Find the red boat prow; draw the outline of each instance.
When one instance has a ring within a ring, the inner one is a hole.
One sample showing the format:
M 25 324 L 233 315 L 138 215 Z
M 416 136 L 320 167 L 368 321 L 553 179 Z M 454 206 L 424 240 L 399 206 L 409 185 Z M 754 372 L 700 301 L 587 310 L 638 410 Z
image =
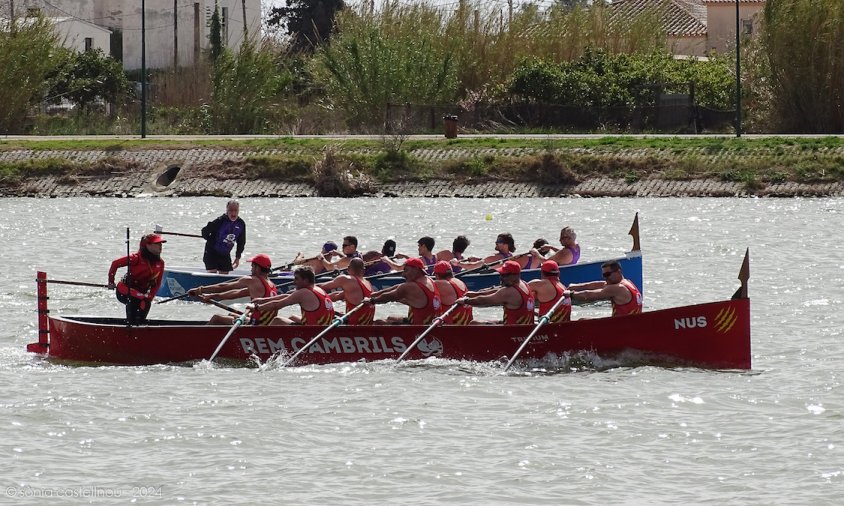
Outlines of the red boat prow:
M 543 326 L 521 353 L 518 360 L 554 360 L 580 352 L 593 352 L 603 358 L 634 352 L 637 364 L 686 365 L 719 369 L 749 369 L 751 365 L 750 332 L 750 301 L 747 297 L 748 259 L 746 255 L 741 275 L 742 287 L 731 300 L 665 309 L 626 316 L 579 320 Z M 90 363 L 136 365 L 187 362 L 208 359 L 231 328 L 226 326 L 208 326 L 202 322 L 150 321 L 148 325 L 127 327 L 121 319 L 78 316 L 72 317 L 49 317 L 49 332 L 42 333 L 39 343 L 29 344 L 28 350 L 58 359 Z M 406 325 L 372 325 L 368 326 L 339 326 L 332 329 L 297 357 L 296 365 L 397 359 L 427 327 Z M 460 326 L 444 325 L 432 330 L 408 355 L 407 359 L 420 359 L 432 356 L 457 360 L 494 361 L 511 356 L 535 327 L 492 325 Z M 242 363 L 266 361 L 280 354 L 290 356 L 326 328 L 310 326 L 244 326 L 237 329 L 220 351 L 218 357 Z M 39 274 L 39 290 L 46 282 L 46 275 Z

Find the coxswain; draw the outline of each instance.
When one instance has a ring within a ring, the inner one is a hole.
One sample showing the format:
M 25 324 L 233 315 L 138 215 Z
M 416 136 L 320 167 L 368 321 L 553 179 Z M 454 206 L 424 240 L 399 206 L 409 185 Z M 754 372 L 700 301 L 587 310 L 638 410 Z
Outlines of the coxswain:
M 624 278 L 620 264 L 615 260 L 602 263 L 602 271 L 603 281 L 598 281 L 569 285 L 568 290 L 573 301 L 587 301 L 610 300 L 612 305 L 612 316 L 619 316 L 642 313 L 643 299 L 641 293 L 634 283 Z
M 439 316 L 442 312 L 442 308 L 439 291 L 434 281 L 427 277 L 425 270 L 425 265 L 420 258 L 408 258 L 401 269 L 405 282 L 375 293 L 365 301 L 371 304 L 378 304 L 395 301 L 408 305 L 408 316 L 404 318 L 390 317 L 385 321 L 389 323 L 408 323 L 416 325 L 430 325 L 435 317 Z
M 566 288 L 559 278 L 560 273 L 558 264 L 552 260 L 548 260 L 543 263 L 540 270 L 541 275 L 540 279 L 533 280 L 527 283 L 530 290 L 533 292 L 535 300 L 539 306 L 539 316 L 545 316 L 550 309 L 557 303 L 560 298 L 566 298 L 563 302 L 548 319 L 549 323 L 554 323 L 566 321 L 570 321 L 571 317 L 571 299 L 565 295 Z
M 272 297 L 256 299 L 252 301 L 253 310 L 264 312 L 272 311 L 296 304 L 300 305 L 301 317 L 297 316 L 285 317 L 276 316 L 270 325 L 284 325 L 299 324 L 304 325 L 327 326 L 333 321 L 335 313 L 332 300 L 323 289 L 315 286 L 315 273 L 308 265 L 297 268 L 294 272 L 294 284 L 296 288 L 293 292 L 277 295 Z
M 203 260 L 207 271 L 225 274 L 233 270 L 239 266 L 241 256 L 244 250 L 246 241 L 246 224 L 239 216 L 239 202 L 235 200 L 229 200 L 226 206 L 226 213 L 209 222 L 201 231 L 201 235 L 206 241 Z M 236 245 L 234 262 L 231 258 L 231 251 Z
M 116 290 L 117 299 L 126 306 L 126 320 L 129 325 L 136 325 L 145 323 L 153 300 L 162 283 L 164 267 L 164 262 L 161 257 L 162 245 L 166 241 L 156 234 L 148 234 L 141 238 L 138 252 L 121 257 L 112 262 L 108 272 L 108 287 Z M 121 281 L 115 285 L 115 276 L 118 268 L 128 266 L 127 272 Z
M 500 267 L 495 269 L 500 275 L 502 287 L 492 293 L 482 292 L 468 292 L 459 302 L 473 306 L 502 306 L 504 311 L 503 324 L 508 325 L 522 325 L 534 323 L 534 313 L 535 301 L 534 296 L 526 283 L 520 279 L 521 269 L 520 265 L 512 260 L 508 260 Z
M 265 254 L 259 254 L 247 260 L 251 265 L 251 274 L 231 281 L 189 289 L 189 294 L 206 302 L 210 299 L 219 300 L 230 300 L 248 297 L 252 301 L 277 295 L 277 288 L 269 278 L 272 266 L 270 257 Z M 269 325 L 276 315 L 277 311 L 259 312 L 254 310 L 249 316 L 249 325 Z M 208 323 L 211 325 L 233 325 L 236 316 L 214 314 Z
M 452 249 L 450 250 L 442 250 L 436 254 L 437 260 L 449 262 L 452 260 L 458 260 L 458 265 L 453 265 L 452 268 L 453 273 L 457 273 L 464 269 L 459 264 L 461 260 L 476 261 L 481 260 L 478 258 L 465 258 L 464 254 L 470 243 L 469 239 L 463 235 L 459 235 L 453 240 Z
M 562 248 L 557 248 L 550 245 L 545 246 L 546 251 L 554 251 L 554 254 L 549 257 L 549 260 L 553 260 L 560 266 L 576 264 L 580 258 L 580 246 L 576 240 L 576 232 L 570 227 L 564 227 L 560 233 L 560 241 Z
M 328 282 L 319 284 L 318 287 L 329 293 L 329 297 L 334 301 L 345 301 L 347 314 L 373 293 L 373 288 L 370 282 L 364 278 L 365 269 L 364 262 L 361 258 L 353 258 L 349 261 L 347 274 L 341 275 Z M 351 325 L 364 325 L 373 324 L 375 311 L 374 305 L 365 305 L 346 319 L 345 323 Z
M 442 307 L 447 308 L 451 306 L 468 293 L 468 289 L 463 281 L 454 277 L 454 273 L 449 262 L 442 260 L 434 265 L 435 282 L 440 294 Z M 444 324 L 468 325 L 473 319 L 473 311 L 470 305 L 463 304 L 445 317 Z

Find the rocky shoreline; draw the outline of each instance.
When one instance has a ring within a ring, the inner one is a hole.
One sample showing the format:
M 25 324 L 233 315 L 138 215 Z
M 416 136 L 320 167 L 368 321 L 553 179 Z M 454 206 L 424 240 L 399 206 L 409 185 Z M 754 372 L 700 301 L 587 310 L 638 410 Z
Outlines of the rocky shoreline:
M 100 170 L 94 173 L 28 175 L 13 183 L 0 183 L 0 195 L 6 196 L 55 198 L 59 197 L 218 196 L 257 197 L 306 197 L 321 196 L 316 187 L 305 181 L 238 178 L 238 170 L 231 170 L 255 155 L 267 156 L 296 155 L 294 150 L 233 150 L 209 148 L 184 149 L 90 150 L 13 150 L 0 152 L 0 163 L 12 163 L 27 160 L 64 160 L 77 164 L 93 164 L 107 160 L 116 162 L 111 170 Z M 539 197 L 801 197 L 844 196 L 844 182 L 806 183 L 788 181 L 750 185 L 744 182 L 713 179 L 668 179 L 654 174 L 642 179 L 594 177 L 572 184 L 554 184 L 504 180 L 487 177 L 465 178 L 444 178 L 391 182 L 372 182 L 363 196 L 402 197 L 453 197 L 476 198 Z M 490 149 L 453 151 L 444 149 L 414 155 L 436 160 L 472 156 L 490 156 Z M 642 154 L 630 153 L 631 159 Z M 520 153 L 505 153 L 510 157 Z

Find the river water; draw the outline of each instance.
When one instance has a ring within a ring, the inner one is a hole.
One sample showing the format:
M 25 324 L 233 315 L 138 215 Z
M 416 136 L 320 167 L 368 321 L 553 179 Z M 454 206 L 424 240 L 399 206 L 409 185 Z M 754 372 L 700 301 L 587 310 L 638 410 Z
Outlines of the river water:
M 641 214 L 646 310 L 729 298 L 738 285 L 736 278 L 745 247 L 751 250 L 753 371 L 735 372 L 624 366 L 593 357 L 592 363 L 500 375 L 500 365 L 433 360 L 394 367 L 392 362 L 287 368 L 223 368 L 206 363 L 144 367 L 71 367 L 49 363 L 25 352 L 26 343 L 36 341 L 34 271 L 46 270 L 52 278 L 105 283 L 109 261 L 125 253 L 125 228 L 131 228 L 133 251 L 141 233 L 161 224 L 165 230 L 193 233 L 225 208 L 223 198 L 139 198 L 135 199 L 0 199 L 4 269 L 0 275 L 0 467 L 1 503 L 41 503 L 67 497 L 75 502 L 353 504 L 620 504 L 644 503 L 841 504 L 844 499 L 844 316 L 844 199 L 251 199 L 242 201 L 241 213 L 248 225 L 247 255 L 267 251 L 277 264 L 353 232 L 364 249 L 377 249 L 390 236 L 411 254 L 420 235 L 431 235 L 444 247 L 460 232 L 472 238 L 471 254 L 488 253 L 498 232 L 512 231 L 520 250 L 541 235 L 555 243 L 562 225 L 575 226 L 587 261 L 615 256 L 631 248 L 627 233 L 635 211 Z M 122 310 L 108 290 L 50 285 L 50 302 L 53 313 L 120 315 Z M 171 236 L 162 253 L 169 265 L 200 265 L 202 240 Z M 195 304 L 175 303 L 154 307 L 156 316 L 208 318 L 216 309 Z M 575 308 L 575 317 L 605 313 L 607 307 Z

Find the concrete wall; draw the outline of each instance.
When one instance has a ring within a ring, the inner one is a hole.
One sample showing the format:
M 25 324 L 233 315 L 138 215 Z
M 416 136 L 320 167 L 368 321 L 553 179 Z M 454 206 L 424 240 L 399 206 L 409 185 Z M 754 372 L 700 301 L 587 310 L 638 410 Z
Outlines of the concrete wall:
M 698 36 L 694 37 L 669 37 L 668 42 L 669 48 L 672 54 L 686 56 L 705 56 L 707 52 L 707 40 L 706 36 Z
M 172 67 L 177 60 L 179 66 L 191 65 L 197 57 L 202 59 L 210 47 L 210 22 L 215 3 L 211 0 L 198 0 L 191 2 L 180 0 L 146 0 L 146 41 L 147 67 L 152 68 L 161 68 Z M 123 12 L 123 60 L 125 69 L 136 69 L 141 67 L 141 19 L 139 2 L 126 2 L 127 7 Z M 243 40 L 243 20 L 241 0 L 218 0 L 221 16 L 225 7 L 228 16 L 227 25 L 223 31 L 223 44 L 234 49 L 239 48 Z M 260 36 L 261 24 L 261 0 L 246 0 L 247 16 L 246 23 L 250 37 Z M 174 4 L 178 7 L 174 13 Z
M 209 49 L 210 21 L 215 4 L 214 0 L 145 0 L 146 48 L 146 63 L 149 68 L 166 68 L 174 65 L 191 66 L 197 57 L 203 57 Z M 141 0 L 50 0 L 49 4 L 42 0 L 20 0 L 15 3 L 17 16 L 25 15 L 27 7 L 38 8 L 48 17 L 71 17 L 122 32 L 124 68 L 128 70 L 141 68 Z M 243 40 L 244 19 L 241 0 L 217 0 L 222 15 L 225 8 L 228 19 L 223 32 L 225 45 L 234 49 L 239 48 Z M 246 24 L 250 37 L 260 36 L 262 19 L 261 0 L 246 0 Z
M 735 49 L 735 28 L 736 12 L 734 3 L 708 3 L 707 8 L 707 24 L 708 34 L 707 47 L 709 51 L 714 50 L 719 53 L 724 53 Z M 740 5 L 740 19 L 743 26 L 745 21 L 753 22 L 753 36 L 757 34 L 759 30 L 758 21 L 761 17 L 761 12 L 764 8 L 764 2 L 742 3 Z

